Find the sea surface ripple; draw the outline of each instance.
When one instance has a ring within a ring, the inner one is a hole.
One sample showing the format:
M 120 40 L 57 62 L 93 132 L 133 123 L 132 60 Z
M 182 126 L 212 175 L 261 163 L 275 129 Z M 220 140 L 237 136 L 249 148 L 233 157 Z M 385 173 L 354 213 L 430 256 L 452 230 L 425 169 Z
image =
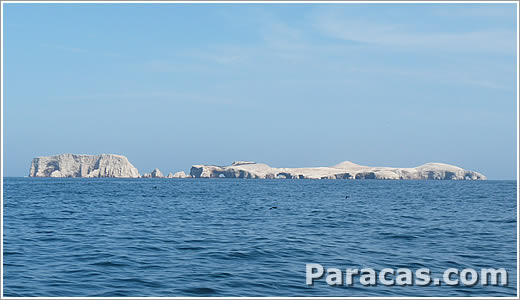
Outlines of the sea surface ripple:
M 3 265 L 4 269 L 4 296 L 16 297 L 121 296 L 425 296 L 515 296 L 517 281 L 516 267 L 517 261 L 517 181 L 389 181 L 367 180 L 286 180 L 206 179 L 153 179 L 5 178 L 3 203 L 4 231 Z M 310 287 L 305 284 L 305 263 L 319 263 L 326 267 L 351 268 L 430 268 L 438 277 L 446 268 L 505 268 L 509 273 L 509 286 L 385 286 L 365 287 L 360 285 L 331 287 L 322 280 Z

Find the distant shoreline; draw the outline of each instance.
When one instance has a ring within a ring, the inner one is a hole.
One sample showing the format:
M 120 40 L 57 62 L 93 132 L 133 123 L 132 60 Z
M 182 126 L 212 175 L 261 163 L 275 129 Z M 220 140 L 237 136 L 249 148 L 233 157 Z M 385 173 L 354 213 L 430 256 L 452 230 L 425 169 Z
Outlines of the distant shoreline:
M 165 175 L 157 168 L 149 173 L 140 174 L 125 156 L 114 154 L 89 155 L 85 154 L 61 154 L 56 156 L 37 157 L 33 159 L 29 173 L 29 177 L 54 177 L 59 178 L 70 177 L 93 178 L 101 177 L 107 178 L 221 178 L 274 179 L 336 179 L 351 180 L 368 179 L 391 180 L 487 180 L 486 176 L 480 173 L 455 166 L 442 163 L 428 163 L 412 168 L 378 167 L 365 166 L 346 161 L 340 163 L 333 166 L 300 168 L 275 168 L 266 164 L 249 161 L 235 161 L 229 166 L 203 165 L 193 165 L 188 175 L 182 171 Z
M 140 177 L 136 178 L 122 177 L 89 177 L 91 178 L 83 177 L 41 177 L 19 176 L 3 176 L 3 179 L 24 179 L 51 180 L 55 179 L 88 180 L 117 180 L 121 179 L 128 180 L 179 180 L 187 181 L 192 180 L 217 180 L 215 181 L 224 180 L 235 180 L 242 181 L 243 178 L 191 178 L 193 177 L 185 178 L 169 178 L 165 177 L 157 178 L 146 178 Z M 440 182 L 468 181 L 488 182 L 495 181 L 517 181 L 517 179 L 497 179 L 475 180 L 442 180 L 420 179 L 395 180 L 383 179 L 374 179 L 369 181 L 407 182 L 427 181 Z M 312 179 L 309 178 L 305 179 L 294 180 L 297 181 L 305 180 L 312 181 L 338 181 L 335 179 Z M 260 181 L 266 180 L 267 181 L 286 181 L 275 178 L 271 179 L 244 178 L 249 179 Z M 365 180 L 349 180 L 352 181 L 367 181 Z

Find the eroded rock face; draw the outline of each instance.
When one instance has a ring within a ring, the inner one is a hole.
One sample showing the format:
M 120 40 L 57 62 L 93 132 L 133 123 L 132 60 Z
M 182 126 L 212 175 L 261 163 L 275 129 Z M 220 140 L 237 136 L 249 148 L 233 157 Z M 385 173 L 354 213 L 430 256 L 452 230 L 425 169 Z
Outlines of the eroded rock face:
M 157 168 L 155 168 L 152 172 L 148 173 L 144 173 L 141 177 L 142 178 L 164 178 L 164 176 L 162 172 Z
M 167 178 L 245 178 L 284 179 L 421 179 L 444 180 L 483 180 L 487 179 L 482 173 L 466 170 L 456 166 L 440 163 L 429 163 L 413 168 L 373 167 L 360 165 L 347 161 L 328 167 L 300 168 L 274 168 L 265 164 L 246 161 L 234 161 L 231 166 L 193 165 L 188 176 L 182 171 L 174 174 L 169 173 Z M 34 158 L 31 165 L 29 177 L 123 177 L 136 178 L 140 177 L 138 170 L 124 156 L 112 154 L 90 155 L 62 154 L 60 155 Z M 155 169 L 150 173 L 145 173 L 141 178 L 165 178 L 160 169 Z
M 302 168 L 273 168 L 265 164 L 242 161 L 238 161 L 229 166 L 197 165 L 192 166 L 190 173 L 191 177 L 200 178 L 255 178 L 274 179 L 278 178 L 283 179 L 413 179 L 417 180 L 422 179 L 453 180 L 483 180 L 488 179 L 482 174 L 477 172 L 461 169 L 463 168 L 441 163 L 429 163 L 413 168 L 373 167 L 360 165 L 347 161 L 328 167 Z
M 77 154 L 61 154 L 59 155 L 33 158 L 29 174 L 30 177 L 84 177 L 88 178 L 97 177 L 139 178 L 139 171 L 131 164 L 125 156 L 112 154 L 91 155 Z
M 177 173 L 173 174 L 172 178 L 187 178 L 192 176 L 186 175 L 184 171 L 179 171 L 181 172 L 175 172 Z
M 151 173 L 152 178 L 163 178 L 164 176 L 162 172 L 157 168 L 155 168 Z

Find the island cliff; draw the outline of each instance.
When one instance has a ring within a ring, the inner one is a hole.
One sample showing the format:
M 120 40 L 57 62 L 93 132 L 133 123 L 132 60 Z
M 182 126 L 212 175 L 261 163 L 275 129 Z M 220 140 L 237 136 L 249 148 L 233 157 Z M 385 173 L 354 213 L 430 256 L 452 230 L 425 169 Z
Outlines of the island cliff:
M 138 171 L 128 160 L 125 156 L 112 154 L 90 155 L 78 154 L 62 154 L 60 155 L 34 158 L 30 167 L 29 177 L 117 177 L 137 178 L 140 176 Z
M 486 178 L 483 174 L 476 172 L 463 169 L 459 167 L 441 163 L 429 163 L 413 168 L 373 167 L 360 165 L 347 161 L 328 167 L 300 168 L 274 168 L 265 164 L 245 161 L 236 161 L 230 166 L 196 165 L 192 166 L 190 173 L 191 176 L 197 178 L 281 178 L 290 179 L 413 179 L 417 180 L 424 179 L 451 180 L 485 180 Z
M 138 178 L 223 178 L 294 179 L 412 179 L 419 180 L 423 179 L 446 180 L 487 180 L 486 176 L 480 173 L 463 169 L 456 166 L 440 163 L 429 163 L 413 168 L 373 167 L 360 165 L 347 161 L 328 167 L 292 168 L 273 168 L 266 164 L 244 161 L 235 161 L 229 166 L 199 165 L 193 165 L 188 176 L 182 171 L 174 174 L 170 173 L 165 177 L 159 169 L 155 169 L 150 173 L 146 173 L 141 177 L 137 169 L 128 160 L 125 156 L 112 154 L 90 155 L 62 154 L 53 156 L 34 158 L 30 167 L 29 177 L 84 177 L 88 178 L 97 177 Z

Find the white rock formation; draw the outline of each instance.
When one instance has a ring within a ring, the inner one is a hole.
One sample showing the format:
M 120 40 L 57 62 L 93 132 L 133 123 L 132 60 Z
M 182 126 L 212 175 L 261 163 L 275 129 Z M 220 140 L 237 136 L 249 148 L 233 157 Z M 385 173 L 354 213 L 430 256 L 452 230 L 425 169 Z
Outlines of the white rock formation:
M 300 168 L 274 168 L 264 164 L 247 161 L 236 161 L 229 166 L 195 165 L 191 168 L 190 175 L 186 175 L 183 171 L 173 174 L 169 173 L 167 178 L 216 178 L 220 177 L 231 178 L 269 178 L 306 179 L 433 179 L 456 180 L 485 180 L 486 178 L 483 174 L 442 163 L 429 163 L 413 168 L 373 167 L 360 165 L 347 161 L 328 167 Z M 61 155 L 34 158 L 31 165 L 29 177 L 125 177 L 136 178 L 140 177 L 138 170 L 124 156 L 112 154 L 90 155 L 61 154 Z M 142 178 L 163 178 L 164 176 L 159 169 L 155 169 L 150 173 L 143 174 Z
M 250 162 L 236 161 L 230 166 L 195 165 L 191 167 L 190 176 L 196 178 L 216 178 L 220 177 L 229 178 L 267 178 L 306 179 L 417 179 L 473 180 L 486 180 L 485 176 L 477 172 L 461 169 L 463 168 L 441 163 L 429 163 L 413 168 L 373 167 L 360 165 L 347 161 L 328 167 L 300 168 L 273 168 L 265 164 Z
M 155 168 L 151 173 L 152 178 L 163 178 L 164 176 L 161 171 L 157 168 Z
M 125 156 L 112 154 L 90 155 L 78 154 L 62 154 L 60 155 L 34 158 L 31 165 L 29 176 L 32 177 L 120 177 L 139 178 L 139 171 L 131 164 Z
M 155 168 L 152 172 L 148 173 L 144 173 L 141 177 L 142 178 L 164 178 L 164 176 L 162 172 L 157 168 Z
M 170 173 L 165 177 L 168 178 L 175 178 L 172 176 L 174 176 L 172 172 L 168 172 Z
M 179 171 L 181 172 L 176 172 L 173 176 L 172 178 L 187 178 L 192 176 L 186 175 L 184 171 Z

